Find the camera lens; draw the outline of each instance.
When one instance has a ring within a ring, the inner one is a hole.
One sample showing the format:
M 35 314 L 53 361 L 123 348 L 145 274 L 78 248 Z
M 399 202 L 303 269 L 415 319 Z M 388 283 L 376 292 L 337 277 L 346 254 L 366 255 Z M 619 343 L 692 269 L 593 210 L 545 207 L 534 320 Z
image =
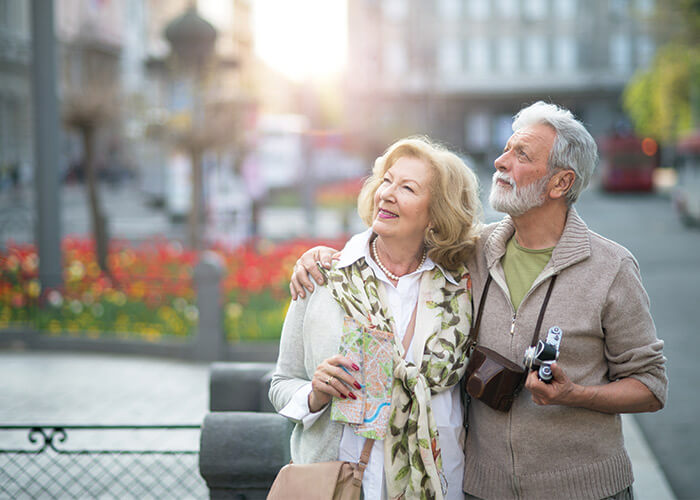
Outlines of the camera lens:
M 552 378 L 552 371 L 550 366 L 548 365 L 542 365 L 539 370 L 538 372 L 539 378 L 543 381 L 550 381 Z

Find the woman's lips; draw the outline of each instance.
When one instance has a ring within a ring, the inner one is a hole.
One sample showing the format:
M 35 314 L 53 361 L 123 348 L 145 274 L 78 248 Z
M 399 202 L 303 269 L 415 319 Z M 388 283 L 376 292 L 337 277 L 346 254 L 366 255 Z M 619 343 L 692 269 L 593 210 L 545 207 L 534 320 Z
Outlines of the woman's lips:
M 384 219 L 389 219 L 398 218 L 398 215 L 383 209 L 379 209 L 378 212 L 378 217 Z

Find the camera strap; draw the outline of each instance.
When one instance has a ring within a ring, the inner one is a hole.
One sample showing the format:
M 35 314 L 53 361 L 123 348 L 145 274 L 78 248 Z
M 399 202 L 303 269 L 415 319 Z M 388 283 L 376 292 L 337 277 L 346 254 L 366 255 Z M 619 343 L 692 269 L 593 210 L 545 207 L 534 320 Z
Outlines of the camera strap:
M 532 340 L 530 344 L 532 346 L 536 345 L 539 337 L 539 333 L 545 312 L 548 303 L 552 292 L 553 287 L 557 277 L 556 273 L 552 277 L 540 310 L 537 321 Z
M 479 331 L 481 319 L 486 297 L 492 280 L 491 274 L 489 273 L 480 298 L 476 319 L 472 318 L 472 325 L 469 336 L 468 343 L 469 355 L 471 352 L 477 344 L 477 339 Z
M 470 331 L 468 343 L 470 355 L 476 345 L 479 332 L 481 319 L 486 298 L 492 279 L 491 273 L 489 273 L 480 298 L 476 320 L 473 321 L 473 325 Z M 551 279 L 545 297 L 541 306 L 530 346 L 536 345 L 539 337 L 539 333 L 543 320 L 544 315 L 548 304 L 557 275 L 555 273 Z

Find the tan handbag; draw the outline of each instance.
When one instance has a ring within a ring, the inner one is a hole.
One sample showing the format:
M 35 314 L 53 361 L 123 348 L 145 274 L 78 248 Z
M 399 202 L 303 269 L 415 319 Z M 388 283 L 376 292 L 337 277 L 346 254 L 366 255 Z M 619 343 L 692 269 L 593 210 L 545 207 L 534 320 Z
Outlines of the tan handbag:
M 277 475 L 267 496 L 267 500 L 360 500 L 362 490 L 362 479 L 369 460 L 374 440 L 366 439 L 360 458 L 358 463 L 343 461 L 322 462 L 310 464 L 289 464 L 284 466 Z

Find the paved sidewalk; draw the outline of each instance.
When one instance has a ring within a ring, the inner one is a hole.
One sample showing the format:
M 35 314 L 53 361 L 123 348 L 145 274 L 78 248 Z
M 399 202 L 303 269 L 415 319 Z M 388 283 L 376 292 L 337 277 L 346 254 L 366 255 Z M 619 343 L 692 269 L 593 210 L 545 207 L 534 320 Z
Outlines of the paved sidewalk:
M 208 386 L 209 364 L 117 355 L 54 353 L 0 350 L 0 424 L 61 424 L 65 425 L 94 424 L 201 424 L 208 408 Z M 668 484 L 633 417 L 628 415 L 623 418 L 626 446 L 632 458 L 635 478 L 635 500 L 675 500 Z

